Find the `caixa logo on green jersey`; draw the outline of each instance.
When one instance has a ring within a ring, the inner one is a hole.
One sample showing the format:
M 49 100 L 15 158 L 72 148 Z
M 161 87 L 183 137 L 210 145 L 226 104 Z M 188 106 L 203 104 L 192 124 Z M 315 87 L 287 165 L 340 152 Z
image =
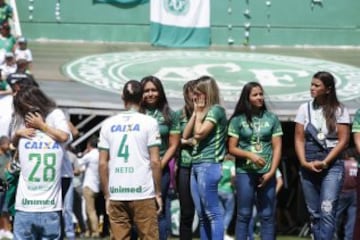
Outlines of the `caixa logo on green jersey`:
M 166 11 L 167 11 L 175 15 L 185 15 L 188 13 L 190 5 L 190 1 L 188 0 L 163 0 Z
M 162 80 L 168 97 L 177 98 L 182 98 L 182 88 L 185 82 L 206 75 L 214 77 L 217 81 L 221 90 L 221 94 L 225 100 L 233 102 L 237 101 L 242 88 L 248 81 L 256 81 L 262 84 L 268 97 L 272 101 L 302 102 L 310 99 L 310 84 L 313 74 L 320 70 L 329 71 L 336 77 L 337 92 L 340 99 L 349 100 L 356 98 L 360 95 L 360 85 L 358 81 L 360 77 L 360 69 L 355 67 L 338 63 L 316 59 L 264 54 L 217 51 L 146 51 L 142 52 L 114 53 L 90 56 L 79 59 L 67 64 L 63 68 L 64 72 L 72 79 L 102 89 L 118 93 L 126 81 L 133 79 L 141 79 L 145 76 L 154 75 Z

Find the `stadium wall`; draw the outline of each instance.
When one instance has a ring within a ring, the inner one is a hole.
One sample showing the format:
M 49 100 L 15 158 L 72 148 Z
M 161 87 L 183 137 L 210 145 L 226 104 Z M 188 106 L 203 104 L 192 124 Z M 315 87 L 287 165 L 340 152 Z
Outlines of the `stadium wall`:
M 360 0 L 278 0 L 274 1 L 258 0 L 211 0 L 211 28 L 213 45 L 227 45 L 231 43 L 235 45 L 252 44 L 250 45 L 360 45 Z M 18 13 L 23 34 L 31 40 L 45 39 L 62 40 L 75 40 L 117 42 L 132 42 L 145 43 L 149 42 L 149 3 L 137 5 L 105 4 L 97 4 L 92 0 L 76 0 L 68 1 L 46 0 L 38 0 L 34 1 L 17 1 Z M 56 2 L 60 3 L 60 22 L 56 18 Z M 248 39 L 245 37 L 246 23 L 250 23 Z M 249 15 L 244 14 L 247 8 L 250 11 Z

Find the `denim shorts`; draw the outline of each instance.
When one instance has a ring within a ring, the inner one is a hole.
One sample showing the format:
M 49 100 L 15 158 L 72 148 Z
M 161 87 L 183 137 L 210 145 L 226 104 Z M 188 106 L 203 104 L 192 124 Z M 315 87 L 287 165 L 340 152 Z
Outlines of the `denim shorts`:
M 49 239 L 56 240 L 60 239 L 61 235 L 61 229 L 60 225 L 61 213 L 60 211 L 46 212 L 26 212 L 17 210 L 15 214 L 14 229 L 14 239 Z

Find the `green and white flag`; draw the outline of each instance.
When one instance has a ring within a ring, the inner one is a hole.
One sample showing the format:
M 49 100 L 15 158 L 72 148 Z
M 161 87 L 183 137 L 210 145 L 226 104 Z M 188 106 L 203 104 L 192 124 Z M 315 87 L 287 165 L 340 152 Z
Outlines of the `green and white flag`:
M 116 4 L 141 4 L 146 3 L 149 1 L 147 0 L 93 0 L 93 3 L 99 3 Z
M 177 47 L 206 47 L 210 45 L 210 0 L 150 0 L 150 15 L 151 25 L 150 27 L 151 43 L 158 46 Z

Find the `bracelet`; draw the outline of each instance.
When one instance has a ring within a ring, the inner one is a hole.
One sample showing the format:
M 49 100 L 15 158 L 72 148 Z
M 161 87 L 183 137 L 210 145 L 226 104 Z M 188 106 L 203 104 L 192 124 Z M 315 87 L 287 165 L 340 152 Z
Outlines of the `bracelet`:
M 43 127 L 40 129 L 44 132 L 46 132 L 48 129 L 48 127 L 46 123 L 45 123 Z

